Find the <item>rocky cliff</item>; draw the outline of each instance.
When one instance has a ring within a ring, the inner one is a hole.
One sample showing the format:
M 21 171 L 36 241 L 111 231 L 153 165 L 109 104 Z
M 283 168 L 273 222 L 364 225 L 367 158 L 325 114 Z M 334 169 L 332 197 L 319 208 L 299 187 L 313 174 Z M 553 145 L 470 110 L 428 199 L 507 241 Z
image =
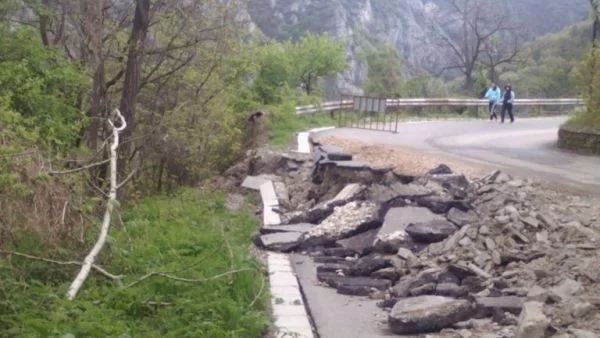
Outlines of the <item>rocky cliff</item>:
M 366 64 L 357 55 L 360 49 L 365 49 L 379 43 L 396 46 L 410 65 L 420 69 L 435 69 L 439 67 L 444 57 L 443 52 L 431 44 L 431 27 L 436 7 L 448 0 L 248 0 L 247 5 L 248 14 L 257 27 L 268 37 L 280 40 L 296 38 L 306 31 L 329 34 L 345 39 L 349 42 L 348 53 L 348 61 L 351 67 L 343 77 L 344 91 L 354 91 L 362 84 L 366 75 Z M 589 8 L 589 0 L 547 0 L 543 2 L 539 0 L 505 0 L 514 20 L 527 39 L 560 30 L 566 26 L 586 18 Z

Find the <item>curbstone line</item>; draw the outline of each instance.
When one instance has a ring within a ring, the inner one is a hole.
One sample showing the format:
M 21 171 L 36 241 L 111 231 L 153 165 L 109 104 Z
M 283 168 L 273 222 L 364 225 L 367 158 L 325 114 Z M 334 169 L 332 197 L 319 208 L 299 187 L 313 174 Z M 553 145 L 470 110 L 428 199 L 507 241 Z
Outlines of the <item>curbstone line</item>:
M 268 182 L 268 180 L 264 178 L 257 176 L 246 176 L 241 186 L 248 189 L 259 190 L 262 185 Z
M 269 252 L 267 257 L 271 297 L 271 302 L 276 330 L 276 336 L 282 338 L 291 336 L 301 338 L 314 338 L 311 323 L 304 304 L 298 281 L 292 269 L 288 255 Z
M 260 193 L 263 205 L 263 225 L 279 225 L 281 222 L 280 215 L 273 210 L 279 206 L 279 202 L 272 181 L 266 179 L 266 182 L 260 185 Z
M 309 139 L 310 134 L 328 130 L 336 128 L 331 126 L 327 127 L 315 128 L 305 132 L 302 132 L 298 133 L 297 138 L 297 150 L 295 150 L 299 153 L 311 153 L 311 147 Z
M 271 298 L 276 337 L 281 338 L 286 337 L 309 338 L 315 338 L 312 327 L 310 318 L 306 310 L 299 284 L 297 278 L 294 273 L 289 257 L 284 254 L 268 252 L 267 257 Z M 280 216 L 274 210 L 279 204 L 272 181 L 265 179 L 264 183 L 261 178 L 251 177 L 247 177 L 243 184 L 244 187 L 259 190 L 263 206 L 263 225 L 280 225 L 281 221 Z M 308 145 L 308 136 L 305 141 Z

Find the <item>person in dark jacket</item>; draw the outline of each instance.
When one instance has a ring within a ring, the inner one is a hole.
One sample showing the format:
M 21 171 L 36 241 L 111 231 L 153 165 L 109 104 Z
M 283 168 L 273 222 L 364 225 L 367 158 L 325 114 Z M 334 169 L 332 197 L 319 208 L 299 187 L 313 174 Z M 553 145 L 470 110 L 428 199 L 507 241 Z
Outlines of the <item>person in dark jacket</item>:
M 514 122 L 513 109 L 513 105 L 515 97 L 515 94 L 510 84 L 509 84 L 505 86 L 505 91 L 503 97 L 503 105 L 501 113 L 501 123 L 504 123 L 505 115 L 507 111 L 510 118 L 510 122 L 512 123 Z

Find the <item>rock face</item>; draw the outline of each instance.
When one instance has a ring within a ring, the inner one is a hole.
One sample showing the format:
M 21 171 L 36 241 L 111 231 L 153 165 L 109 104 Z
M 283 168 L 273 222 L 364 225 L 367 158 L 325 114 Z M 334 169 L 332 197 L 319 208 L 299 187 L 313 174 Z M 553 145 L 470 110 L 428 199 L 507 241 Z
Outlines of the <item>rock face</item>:
M 296 39 L 304 32 L 308 31 L 327 34 L 349 40 L 348 57 L 349 69 L 338 82 L 336 87 L 346 92 L 358 92 L 366 79 L 367 65 L 358 55 L 359 50 L 367 50 L 378 42 L 396 47 L 411 66 L 421 69 L 437 70 L 441 67 L 445 57 L 444 52 L 431 41 L 433 31 L 430 22 L 441 14 L 437 7 L 448 3 L 443 0 L 377 0 L 342 0 L 338 1 L 324 0 L 248 0 L 247 11 L 251 20 L 262 33 L 271 38 L 279 40 Z M 520 30 L 528 39 L 551 32 L 557 31 L 587 17 L 590 3 L 586 0 L 547 0 L 542 7 L 534 0 L 507 0 L 507 6 L 514 15 L 511 16 Z M 358 32 L 364 34 L 366 38 L 358 38 Z
M 431 332 L 440 330 L 460 321 L 464 321 L 470 318 L 473 313 L 471 303 L 466 300 L 460 300 L 437 296 L 421 296 L 401 300 L 396 303 L 389 316 L 389 327 L 394 333 L 401 334 L 414 334 Z

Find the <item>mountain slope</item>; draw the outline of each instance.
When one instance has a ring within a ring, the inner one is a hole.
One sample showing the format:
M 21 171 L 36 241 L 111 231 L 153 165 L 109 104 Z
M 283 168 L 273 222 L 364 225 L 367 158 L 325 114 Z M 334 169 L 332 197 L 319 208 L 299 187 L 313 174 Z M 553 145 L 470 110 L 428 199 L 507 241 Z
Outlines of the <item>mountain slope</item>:
M 344 83 L 361 87 L 365 79 L 367 64 L 359 57 L 360 51 L 379 45 L 390 45 L 398 49 L 408 64 L 418 69 L 439 69 L 445 60 L 444 51 L 437 48 L 431 43 L 432 30 L 430 14 L 435 7 L 447 2 L 447 0 L 247 0 L 248 14 L 257 27 L 268 37 L 279 40 L 294 39 L 307 31 L 328 34 L 345 39 L 349 42 L 348 57 L 350 68 L 343 77 Z M 512 18 L 526 39 L 532 39 L 541 35 L 558 31 L 569 25 L 585 19 L 590 7 L 588 0 L 538 0 L 503 0 L 512 14 Z M 346 90 L 352 89 L 347 86 Z

